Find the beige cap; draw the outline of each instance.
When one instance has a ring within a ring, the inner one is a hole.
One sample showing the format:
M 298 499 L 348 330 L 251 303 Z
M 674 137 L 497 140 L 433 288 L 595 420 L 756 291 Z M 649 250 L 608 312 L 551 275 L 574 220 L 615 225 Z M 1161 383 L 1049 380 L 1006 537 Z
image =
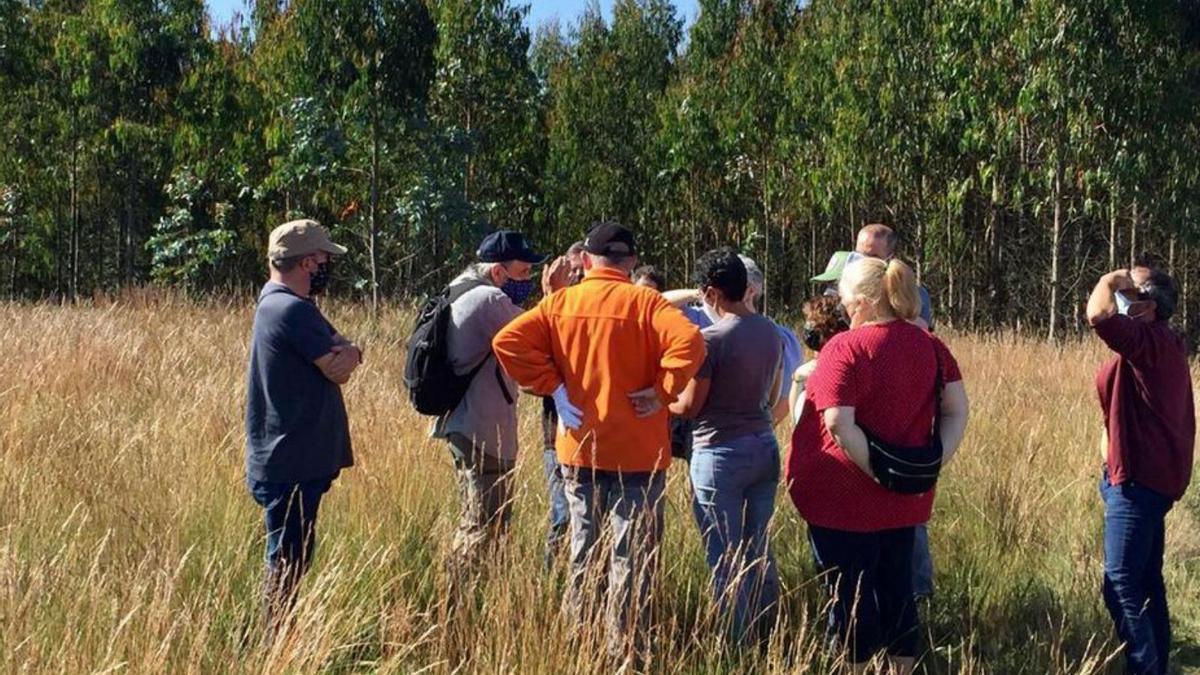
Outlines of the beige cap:
M 268 256 L 271 261 L 307 255 L 321 251 L 341 256 L 347 252 L 346 248 L 332 242 L 327 229 L 312 219 L 301 219 L 285 223 L 275 228 L 270 234 Z

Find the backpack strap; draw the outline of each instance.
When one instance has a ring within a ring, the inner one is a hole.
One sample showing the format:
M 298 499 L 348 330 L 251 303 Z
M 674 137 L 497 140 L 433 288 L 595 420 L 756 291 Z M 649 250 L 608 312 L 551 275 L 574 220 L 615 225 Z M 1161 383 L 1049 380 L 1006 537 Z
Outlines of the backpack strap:
M 495 369 L 495 374 L 498 386 L 508 405 L 513 405 L 515 400 L 509 391 L 504 379 L 499 363 L 497 361 Z
M 467 280 L 454 284 L 448 285 L 443 292 L 450 304 L 456 301 L 468 292 L 478 287 L 487 285 L 487 283 L 478 279 Z

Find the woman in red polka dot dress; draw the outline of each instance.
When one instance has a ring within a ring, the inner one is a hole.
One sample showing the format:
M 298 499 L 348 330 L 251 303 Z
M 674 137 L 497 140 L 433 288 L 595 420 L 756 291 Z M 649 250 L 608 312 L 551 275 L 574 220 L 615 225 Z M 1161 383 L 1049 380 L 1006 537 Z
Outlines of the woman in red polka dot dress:
M 920 633 L 918 612 L 913 600 L 912 573 L 914 527 L 928 521 L 934 500 L 933 487 L 919 494 L 904 494 L 880 485 L 871 468 L 868 434 L 894 449 L 933 448 L 935 407 L 938 413 L 943 465 L 955 453 L 964 435 L 968 415 L 966 393 L 956 361 L 942 342 L 912 322 L 921 308 L 913 270 L 899 260 L 885 261 L 867 258 L 847 266 L 839 284 L 840 298 L 850 320 L 851 329 L 834 337 L 821 351 L 819 364 L 806 385 L 809 404 L 794 430 L 787 474 L 791 498 L 809 526 L 809 538 L 816 563 L 831 598 L 829 624 L 831 637 L 860 671 L 881 651 L 886 651 L 893 673 L 911 673 L 917 655 Z

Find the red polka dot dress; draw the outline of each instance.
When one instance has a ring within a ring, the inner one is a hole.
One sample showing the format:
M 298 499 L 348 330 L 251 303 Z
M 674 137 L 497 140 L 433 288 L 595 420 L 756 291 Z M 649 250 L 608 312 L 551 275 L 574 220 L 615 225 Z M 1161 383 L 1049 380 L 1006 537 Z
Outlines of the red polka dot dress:
M 935 374 L 939 357 L 945 384 L 962 380 L 957 363 L 943 343 L 916 325 L 899 320 L 878 324 L 870 324 L 835 336 L 821 351 L 816 369 L 807 384 L 805 409 L 793 433 L 787 471 L 790 495 L 802 517 L 809 523 L 821 527 L 848 531 L 867 532 L 908 527 L 928 522 L 933 507 L 934 491 L 919 495 L 903 495 L 885 490 L 850 460 L 836 444 L 823 421 L 823 410 L 835 407 L 854 407 L 856 422 L 882 440 L 900 446 L 919 446 L 928 442 L 933 427 Z

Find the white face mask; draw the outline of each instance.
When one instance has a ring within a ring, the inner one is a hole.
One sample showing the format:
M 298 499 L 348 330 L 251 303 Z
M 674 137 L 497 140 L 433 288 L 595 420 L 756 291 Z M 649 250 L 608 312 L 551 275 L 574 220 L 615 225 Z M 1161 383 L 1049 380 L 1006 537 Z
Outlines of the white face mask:
M 1129 316 L 1129 311 L 1132 305 L 1131 301 L 1125 297 L 1124 293 L 1118 292 L 1114 295 L 1117 307 L 1117 313 L 1125 316 Z

